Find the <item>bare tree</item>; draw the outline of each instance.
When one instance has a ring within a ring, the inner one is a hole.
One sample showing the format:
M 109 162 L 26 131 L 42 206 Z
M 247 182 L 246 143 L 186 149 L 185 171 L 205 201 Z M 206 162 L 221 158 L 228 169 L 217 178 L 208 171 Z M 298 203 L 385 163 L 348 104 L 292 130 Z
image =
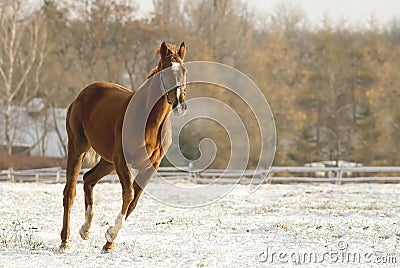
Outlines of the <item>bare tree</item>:
M 3 109 L 1 110 L 4 120 L 4 135 L 6 148 L 9 155 L 11 154 L 15 136 L 15 130 L 11 123 L 13 106 L 23 106 L 31 98 L 36 95 L 39 89 L 40 71 L 44 60 L 47 42 L 46 29 L 40 14 L 36 12 L 30 15 L 23 13 L 21 1 L 17 0 L 8 0 L 0 6 L 0 68 L 0 97 L 2 100 Z M 27 79 L 30 75 L 34 75 L 34 82 L 28 83 Z
M 58 140 L 59 143 L 58 143 L 60 154 L 65 157 L 66 155 L 67 157 L 67 142 L 66 135 L 63 135 L 61 130 L 58 124 L 58 117 L 56 111 L 56 109 L 54 105 L 52 105 L 51 110 L 53 122 L 54 129 L 56 133 Z

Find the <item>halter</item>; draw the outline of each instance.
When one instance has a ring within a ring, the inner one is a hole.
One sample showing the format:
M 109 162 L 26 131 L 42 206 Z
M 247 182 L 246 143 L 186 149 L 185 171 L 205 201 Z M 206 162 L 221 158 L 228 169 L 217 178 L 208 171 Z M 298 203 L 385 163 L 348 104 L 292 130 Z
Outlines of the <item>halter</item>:
M 163 68 L 160 72 L 160 82 L 162 91 L 164 96 L 165 96 L 168 103 L 169 104 L 171 104 L 172 103 L 169 97 L 168 92 L 176 89 L 181 88 L 181 85 L 177 84 L 174 86 L 168 89 L 165 85 L 164 81 L 163 80 Z
M 169 104 L 171 104 L 171 101 L 168 94 L 169 91 L 177 89 L 177 88 L 181 86 L 177 85 L 176 85 L 168 89 L 168 87 L 167 89 L 163 80 L 163 70 L 161 70 L 160 73 L 160 78 L 161 88 L 164 96 L 165 96 L 168 103 Z

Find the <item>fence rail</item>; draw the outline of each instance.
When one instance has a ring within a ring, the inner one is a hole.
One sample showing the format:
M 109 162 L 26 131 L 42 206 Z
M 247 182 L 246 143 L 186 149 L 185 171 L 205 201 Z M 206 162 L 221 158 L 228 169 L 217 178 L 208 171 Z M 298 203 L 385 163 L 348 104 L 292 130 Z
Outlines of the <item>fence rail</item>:
M 188 167 L 160 167 L 155 177 L 155 181 L 161 179 L 187 181 L 195 183 L 208 183 L 211 179 L 215 183 L 223 184 L 236 183 L 240 179 L 239 183 L 244 184 L 249 184 L 253 179 L 257 182 L 272 183 L 289 183 L 312 182 L 329 182 L 333 183 L 360 182 L 400 183 L 400 166 L 382 166 L 360 167 L 287 167 L 277 166 L 267 170 L 243 170 L 245 171 L 235 170 L 209 169 L 198 171 L 192 170 Z M 52 168 L 48 168 L 25 170 L 13 170 L 12 168 L 0 171 L 0 181 L 21 182 L 39 182 L 56 183 L 65 182 L 66 174 L 59 166 Z M 118 182 L 117 174 L 111 174 L 102 179 L 102 182 Z M 88 169 L 82 169 L 78 180 L 82 181 L 83 174 Z

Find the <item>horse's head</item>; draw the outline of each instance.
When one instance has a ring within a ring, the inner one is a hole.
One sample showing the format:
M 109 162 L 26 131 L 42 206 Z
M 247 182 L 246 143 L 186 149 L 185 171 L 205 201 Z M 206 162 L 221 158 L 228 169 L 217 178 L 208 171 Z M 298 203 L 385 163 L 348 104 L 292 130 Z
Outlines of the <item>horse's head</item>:
M 158 66 L 160 73 L 160 84 L 164 94 L 169 104 L 171 104 L 175 115 L 183 115 L 188 107 L 185 102 L 186 88 L 186 76 L 187 70 L 185 65 L 183 62 L 186 50 L 184 42 L 180 43 L 179 51 L 172 45 L 163 42 L 161 45 L 159 50 L 160 54 L 160 60 Z

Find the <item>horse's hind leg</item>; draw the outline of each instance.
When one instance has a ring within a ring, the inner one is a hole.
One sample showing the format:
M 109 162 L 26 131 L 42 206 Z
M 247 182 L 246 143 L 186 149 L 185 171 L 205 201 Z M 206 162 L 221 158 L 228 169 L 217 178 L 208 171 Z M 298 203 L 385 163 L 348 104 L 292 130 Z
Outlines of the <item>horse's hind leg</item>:
M 114 165 L 122 186 L 122 196 L 123 202 L 120 214 L 116 218 L 114 226 L 110 226 L 106 232 L 105 236 L 107 241 L 103 248 L 102 252 L 105 253 L 112 252 L 114 248 L 114 241 L 123 226 L 125 219 L 127 214 L 128 208 L 134 197 L 134 192 L 133 187 L 132 176 L 130 171 L 128 167 L 122 154 L 114 160 Z
M 84 174 L 83 178 L 84 186 L 83 186 L 85 194 L 85 222 L 82 226 L 80 230 L 80 235 L 85 241 L 89 238 L 92 225 L 92 220 L 94 215 L 93 208 L 93 189 L 100 179 L 109 174 L 114 170 L 114 165 L 111 163 L 101 158 L 97 165 L 90 170 Z
M 82 165 L 82 161 L 85 153 L 89 148 L 87 142 L 84 140 L 77 142 L 69 135 L 68 148 L 68 153 L 66 175 L 66 183 L 63 194 L 64 198 L 63 199 L 64 212 L 63 221 L 63 227 L 61 233 L 61 239 L 60 252 L 64 252 L 70 250 L 70 244 L 69 240 L 70 234 L 70 213 L 76 194 L 76 188 L 77 178 Z

